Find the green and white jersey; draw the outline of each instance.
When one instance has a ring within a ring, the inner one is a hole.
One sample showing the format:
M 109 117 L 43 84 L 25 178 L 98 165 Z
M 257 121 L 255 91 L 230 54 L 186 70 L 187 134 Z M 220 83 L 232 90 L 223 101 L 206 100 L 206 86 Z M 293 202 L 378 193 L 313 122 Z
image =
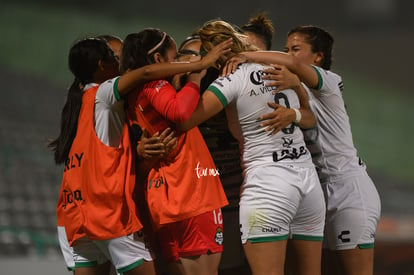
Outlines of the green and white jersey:
M 295 92 L 289 89 L 280 92 L 275 95 L 272 93 L 275 87 L 266 87 L 262 77 L 264 66 L 260 64 L 247 63 L 239 66 L 236 72 L 226 77 L 221 77 L 216 80 L 209 86 L 208 90 L 212 91 L 220 100 L 225 108 L 230 131 L 239 142 L 242 154 L 242 168 L 248 169 L 257 165 L 267 164 L 271 163 L 276 164 L 297 165 L 303 167 L 313 166 L 310 154 L 304 142 L 302 131 L 293 123 L 275 135 L 271 135 L 260 126 L 258 119 L 260 116 L 273 111 L 267 104 L 269 102 L 275 102 L 287 107 L 299 108 L 299 100 Z
M 98 137 L 104 144 L 113 147 L 119 147 L 121 136 L 126 119 L 125 108 L 125 103 L 123 99 L 121 99 L 115 87 L 118 77 L 110 79 L 102 83 L 98 88 L 95 99 L 95 115 L 94 119 L 95 123 L 95 130 Z M 89 84 L 84 88 L 89 87 L 96 84 Z
M 360 161 L 353 143 L 351 128 L 344 101 L 342 96 L 343 86 L 342 79 L 339 75 L 315 66 L 314 67 L 319 77 L 319 87 L 316 89 L 310 89 L 309 96 L 311 108 L 317 118 L 317 127 L 304 130 L 305 139 L 308 147 L 311 152 L 313 160 L 316 166 L 321 183 L 329 180 L 337 180 L 346 177 L 358 174 L 365 169 L 365 165 Z

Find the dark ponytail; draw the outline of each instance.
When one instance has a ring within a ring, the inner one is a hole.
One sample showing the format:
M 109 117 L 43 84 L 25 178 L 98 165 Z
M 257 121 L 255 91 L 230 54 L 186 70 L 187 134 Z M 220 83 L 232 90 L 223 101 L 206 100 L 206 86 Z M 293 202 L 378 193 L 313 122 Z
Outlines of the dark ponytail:
M 66 102 L 63 108 L 61 115 L 60 133 L 58 138 L 49 143 L 48 147 L 54 151 L 54 159 L 57 164 L 64 163 L 67 158 L 73 141 L 76 135 L 78 121 L 78 117 L 81 109 L 82 101 L 83 89 L 81 89 L 81 82 L 77 79 L 75 79 L 69 89 Z
M 71 47 L 68 59 L 69 67 L 75 78 L 68 91 L 66 102 L 62 110 L 61 116 L 60 133 L 58 137 L 47 145 L 54 153 L 54 159 L 57 164 L 64 163 L 67 159 L 74 139 L 76 135 L 79 115 L 82 104 L 83 89 L 85 84 L 92 83 L 94 74 L 97 69 L 99 60 L 106 60 L 110 54 L 109 48 L 104 40 L 89 38 L 80 41 L 76 43 Z

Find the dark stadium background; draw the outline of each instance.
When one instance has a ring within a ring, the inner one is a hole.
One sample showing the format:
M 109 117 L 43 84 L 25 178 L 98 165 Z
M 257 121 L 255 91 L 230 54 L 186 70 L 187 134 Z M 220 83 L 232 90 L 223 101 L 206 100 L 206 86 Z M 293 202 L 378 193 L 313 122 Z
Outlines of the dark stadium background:
M 282 50 L 287 30 L 299 24 L 315 24 L 329 30 L 335 38 L 333 70 L 342 75 L 345 86 L 345 98 L 357 148 L 378 188 L 382 201 L 382 219 L 379 227 L 376 248 L 375 274 L 414 274 L 414 124 L 412 70 L 414 42 L 413 2 L 406 0 L 381 0 L 247 1 L 243 0 L 219 1 L 135 1 L 121 0 L 110 2 L 91 0 L 36 0 L 0 0 L 0 81 L 2 89 L 0 105 L 0 274 L 67 274 L 57 245 L 55 225 L 55 206 L 61 178 L 61 167 L 54 166 L 52 154 L 44 147 L 48 139 L 58 134 L 60 112 L 66 97 L 66 90 L 72 80 L 66 64 L 69 47 L 76 38 L 107 33 L 122 37 L 131 32 L 136 32 L 146 27 L 158 27 L 172 35 L 178 43 L 194 29 L 210 19 L 220 18 L 241 26 L 252 15 L 259 11 L 266 11 L 276 28 L 273 50 Z

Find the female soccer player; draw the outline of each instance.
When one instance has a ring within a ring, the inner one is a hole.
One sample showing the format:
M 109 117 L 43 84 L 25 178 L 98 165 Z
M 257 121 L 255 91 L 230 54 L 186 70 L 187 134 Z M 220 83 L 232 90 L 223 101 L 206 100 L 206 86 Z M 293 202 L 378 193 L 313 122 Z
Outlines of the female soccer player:
M 235 274 L 242 275 L 250 273 L 240 240 L 239 212 L 240 188 L 243 180 L 242 175 L 242 169 L 240 163 L 240 152 L 238 142 L 229 131 L 227 121 L 224 110 L 198 126 L 201 133 L 220 173 L 220 178 L 229 203 L 226 207 L 222 208 L 223 218 L 223 226 L 226 233 L 226 241 L 224 242 L 223 251 L 219 267 L 219 274 Z M 261 50 L 268 50 L 271 48 L 274 30 L 272 23 L 262 12 L 248 19 L 250 21 L 239 28 L 247 37 L 249 43 Z M 187 61 L 193 56 L 200 56 L 200 51 L 201 41 L 197 30 L 182 42 L 178 50 L 177 60 Z M 220 75 L 218 69 L 211 67 L 207 71 L 201 82 L 201 93 Z M 174 78 L 175 82 L 174 87 L 182 87 L 186 81 L 186 74 Z
M 197 107 L 190 119 L 179 125 L 183 129 L 189 129 L 211 117 L 225 108 L 230 129 L 239 142 L 241 150 L 244 179 L 241 191 L 240 208 L 240 220 L 241 238 L 246 256 L 253 274 L 284 274 L 285 247 L 290 234 L 297 243 L 298 265 L 304 266 L 299 274 L 320 274 L 320 262 L 325 210 L 322 191 L 310 154 L 306 148 L 299 126 L 307 128 L 314 125 L 316 120 L 309 108 L 306 92 L 298 81 L 295 90 L 284 90 L 276 96 L 272 94 L 273 88 L 266 87 L 262 78 L 262 72 L 266 67 L 259 63 L 242 64 L 232 75 L 216 79 L 203 94 Z M 217 65 L 221 69 L 229 58 L 241 52 L 251 49 L 246 36 L 239 33 L 229 24 L 220 20 L 213 20 L 205 24 L 199 32 L 202 43 L 202 51 L 209 51 L 214 45 L 231 37 L 234 41 L 230 53 L 222 55 Z M 260 127 L 258 118 L 270 111 L 267 101 L 275 101 L 280 104 L 292 108 L 297 115 L 296 122 L 289 125 L 276 135 L 269 135 Z
M 242 246 L 240 241 L 239 210 L 240 189 L 242 182 L 242 169 L 240 163 L 240 152 L 237 140 L 233 137 L 228 128 L 226 116 L 224 110 L 198 126 L 202 135 L 211 154 L 215 164 L 220 174 L 220 178 L 229 203 L 226 207 L 222 208 L 223 222 L 223 228 L 226 233 L 223 245 L 223 251 L 219 267 L 219 274 L 234 275 L 232 274 L 245 275 L 251 274 L 245 258 Z M 179 47 L 177 57 L 177 61 L 187 61 L 195 56 L 199 56 L 201 41 L 197 31 L 184 40 Z M 201 93 L 206 88 L 218 77 L 219 73 L 216 68 L 210 67 L 201 82 Z M 187 81 L 187 74 L 182 75 L 177 75 L 174 79 L 175 87 L 182 87 Z
M 56 164 L 65 163 L 60 195 L 57 207 L 58 226 L 64 226 L 68 242 L 73 248 L 75 268 L 75 274 L 99 274 L 101 266 L 111 259 L 118 272 L 128 274 L 155 274 L 152 257 L 146 246 L 140 233 L 142 226 L 137 215 L 133 194 L 135 187 L 135 168 L 133 154 L 135 147 L 130 145 L 130 139 L 125 117 L 123 96 L 134 87 L 149 80 L 192 70 L 200 70 L 213 64 L 216 57 L 197 62 L 182 64 L 157 64 L 133 70 L 121 77 L 116 77 L 119 73 L 119 64 L 105 41 L 101 39 L 88 38 L 78 41 L 71 47 L 69 55 L 69 67 L 76 78 L 69 90 L 67 101 L 62 111 L 61 131 L 57 139 L 53 140 L 49 145 L 54 152 Z
M 218 172 L 205 143 L 198 129 L 196 128 L 179 135 L 177 148 L 170 155 L 151 166 L 145 184 L 148 207 L 164 259 L 168 262 L 171 272 L 179 274 L 216 274 L 223 247 L 223 233 L 221 208 L 228 203 L 222 187 Z M 152 133 L 158 131 L 182 121 L 186 120 L 195 108 L 199 98 L 199 87 L 202 75 L 198 73 L 190 73 L 188 77 L 188 81 L 178 93 L 166 79 L 157 80 L 138 87 L 131 93 L 128 99 L 128 114 L 131 124 L 136 123 L 142 125 Z M 175 59 L 177 52 L 176 45 L 172 37 L 157 29 L 150 28 L 137 33 L 130 34 L 125 38 L 121 66 L 123 73 L 149 64 L 170 62 Z M 217 45 L 214 49 L 227 49 L 231 44 L 231 40 Z
M 330 70 L 332 61 L 333 38 L 327 31 L 315 26 L 307 25 L 294 28 L 288 33 L 285 49 L 286 54 L 274 52 L 267 52 L 246 53 L 244 59 L 275 64 L 279 64 L 272 69 L 266 70 L 267 78 L 275 81 L 269 85 L 276 84 L 286 86 L 283 82 L 292 75 L 288 70 L 298 75 L 301 80 L 310 88 L 310 105 L 317 118 L 318 122 L 316 127 L 304 131 L 308 146 L 311 151 L 314 162 L 318 169 L 320 179 L 325 196 L 327 208 L 323 257 L 323 274 L 358 274 L 369 275 L 373 273 L 374 244 L 376 229 L 380 216 L 381 205 L 379 196 L 375 186 L 366 171 L 366 166 L 358 156 L 353 141 L 350 123 L 342 96 L 343 90 L 342 78 Z M 269 120 L 263 124 L 271 131 L 278 131 L 278 126 L 274 128 L 280 121 L 280 116 L 286 112 L 280 108 L 273 113 L 262 117 Z M 234 71 L 238 62 L 232 65 Z

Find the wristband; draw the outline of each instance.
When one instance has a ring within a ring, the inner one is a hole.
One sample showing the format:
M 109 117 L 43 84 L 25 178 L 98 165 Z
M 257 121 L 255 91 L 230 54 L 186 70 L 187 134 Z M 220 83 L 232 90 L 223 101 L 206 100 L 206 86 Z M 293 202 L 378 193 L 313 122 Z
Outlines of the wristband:
M 296 118 L 294 122 L 294 123 L 298 124 L 296 123 L 300 123 L 302 116 L 300 110 L 299 110 L 295 108 L 291 108 L 295 111 L 296 117 Z

